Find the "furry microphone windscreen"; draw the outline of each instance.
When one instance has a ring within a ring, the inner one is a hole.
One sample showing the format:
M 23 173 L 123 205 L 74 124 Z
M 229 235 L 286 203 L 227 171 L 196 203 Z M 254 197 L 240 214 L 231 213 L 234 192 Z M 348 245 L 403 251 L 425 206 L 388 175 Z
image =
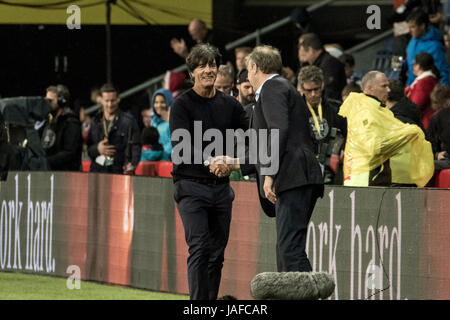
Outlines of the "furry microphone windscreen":
M 280 300 L 307 300 L 326 299 L 334 292 L 335 284 L 333 277 L 329 274 L 324 272 L 266 272 L 256 275 L 251 282 L 251 293 L 254 299 L 261 300 L 269 299 Z

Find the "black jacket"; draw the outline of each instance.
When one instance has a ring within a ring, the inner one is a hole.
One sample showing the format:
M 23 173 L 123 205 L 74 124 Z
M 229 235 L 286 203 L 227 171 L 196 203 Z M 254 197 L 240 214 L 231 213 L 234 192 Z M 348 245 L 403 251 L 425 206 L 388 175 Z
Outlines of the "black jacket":
M 45 139 L 45 134 L 46 130 L 51 129 L 55 134 L 55 139 L 51 146 L 47 146 L 43 144 L 50 170 L 67 171 L 79 171 L 81 167 L 82 139 L 81 130 L 81 124 L 79 119 L 72 111 L 67 111 L 60 116 L 55 124 L 48 124 L 43 131 L 44 136 L 40 139 Z
M 264 174 L 261 168 L 266 168 L 271 165 L 262 165 L 258 162 L 255 167 L 258 173 L 260 182 L 259 185 L 260 196 L 264 198 L 263 185 L 265 175 L 269 175 L 274 177 L 274 186 L 277 194 L 290 189 L 307 185 L 318 185 L 322 187 L 323 194 L 323 178 L 319 164 L 314 153 L 314 148 L 309 129 L 307 109 L 301 96 L 289 81 L 280 76 L 277 76 L 265 82 L 262 88 L 258 101 L 256 102 L 251 121 L 251 128 L 258 130 L 279 129 L 279 140 L 277 141 L 279 152 L 279 167 L 273 174 Z M 269 153 L 275 146 L 271 145 L 269 137 L 268 147 Z M 246 171 L 243 167 L 243 175 L 246 175 Z
M 418 126 L 423 130 L 424 130 L 421 119 L 421 114 L 420 110 L 417 105 L 407 98 L 403 97 L 389 110 L 393 113 L 396 118 L 405 123 L 414 124 Z
M 103 125 L 103 112 L 97 113 L 92 120 L 87 142 L 88 148 L 88 154 L 92 161 L 91 162 L 90 172 L 117 173 L 123 173 L 123 165 L 125 164 L 128 141 L 130 140 L 131 142 L 129 150 L 131 154 L 131 162 L 133 166 L 137 167 L 140 159 L 141 153 L 140 136 L 137 122 L 132 115 L 119 110 L 114 120 L 114 123 L 109 134 L 108 143 L 115 146 L 116 150 L 114 157 L 114 163 L 110 166 L 102 166 L 95 162 L 96 158 L 100 155 L 97 148 L 98 143 L 104 139 L 105 135 Z M 131 130 L 131 139 L 129 139 L 129 134 Z
M 435 155 L 440 152 L 445 151 L 450 154 L 450 106 L 440 110 L 432 116 L 427 131 L 427 140 L 431 142 L 433 150 Z

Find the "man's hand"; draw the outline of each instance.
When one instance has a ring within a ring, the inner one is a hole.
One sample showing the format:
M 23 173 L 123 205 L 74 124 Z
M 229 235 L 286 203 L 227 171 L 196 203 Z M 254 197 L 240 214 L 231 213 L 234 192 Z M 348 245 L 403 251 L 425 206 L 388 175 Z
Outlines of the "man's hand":
M 127 175 L 134 175 L 135 171 L 135 167 L 130 163 L 127 163 L 127 164 L 123 166 L 124 174 Z
M 437 156 L 437 160 L 441 160 L 447 158 L 447 152 L 445 151 L 441 151 L 443 152 L 439 152 Z
M 264 184 L 263 189 L 265 193 L 265 197 L 271 202 L 272 202 L 274 205 L 277 199 L 276 198 L 274 186 L 274 180 L 273 178 L 269 176 L 265 176 Z
M 106 138 L 104 139 L 98 143 L 97 148 L 100 155 L 108 156 L 110 157 L 114 155 L 115 153 L 115 147 L 112 145 L 107 145 L 108 141 Z
M 175 38 L 174 37 L 171 41 L 171 46 L 175 53 L 184 58 L 186 58 L 188 55 L 188 49 L 187 47 L 184 39 L 179 40 Z
M 210 172 L 214 174 L 220 178 L 223 177 L 229 176 L 233 170 L 235 170 L 239 169 L 239 164 L 237 160 L 237 159 L 226 156 L 218 156 L 216 157 L 211 159 L 210 168 Z

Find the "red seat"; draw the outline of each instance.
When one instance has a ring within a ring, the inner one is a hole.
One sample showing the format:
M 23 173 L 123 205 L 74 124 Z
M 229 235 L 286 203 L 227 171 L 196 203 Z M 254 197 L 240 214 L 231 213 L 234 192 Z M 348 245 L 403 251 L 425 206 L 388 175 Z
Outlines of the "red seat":
M 82 172 L 90 172 L 90 168 L 91 162 L 90 160 L 83 160 L 82 163 Z
M 440 171 L 437 177 L 437 181 L 436 186 L 439 188 L 450 188 L 450 169 L 446 169 Z
M 140 161 L 135 171 L 135 175 L 143 176 L 147 176 L 154 177 L 158 175 L 157 172 L 157 161 Z
M 158 176 L 161 177 L 165 177 L 172 178 L 172 174 L 171 173 L 173 169 L 173 163 L 170 161 L 158 161 L 157 164 L 157 168 Z

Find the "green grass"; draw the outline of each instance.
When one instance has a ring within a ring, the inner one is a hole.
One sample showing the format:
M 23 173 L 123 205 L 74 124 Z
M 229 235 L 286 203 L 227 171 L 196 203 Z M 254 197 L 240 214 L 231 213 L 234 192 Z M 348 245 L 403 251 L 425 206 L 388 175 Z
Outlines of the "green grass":
M 186 300 L 190 298 L 185 295 L 180 295 L 142 290 L 119 286 L 108 285 L 85 281 L 81 281 L 81 288 L 77 289 L 69 290 L 66 285 L 67 279 L 47 276 L 41 276 L 16 273 L 0 272 L 0 300 Z

